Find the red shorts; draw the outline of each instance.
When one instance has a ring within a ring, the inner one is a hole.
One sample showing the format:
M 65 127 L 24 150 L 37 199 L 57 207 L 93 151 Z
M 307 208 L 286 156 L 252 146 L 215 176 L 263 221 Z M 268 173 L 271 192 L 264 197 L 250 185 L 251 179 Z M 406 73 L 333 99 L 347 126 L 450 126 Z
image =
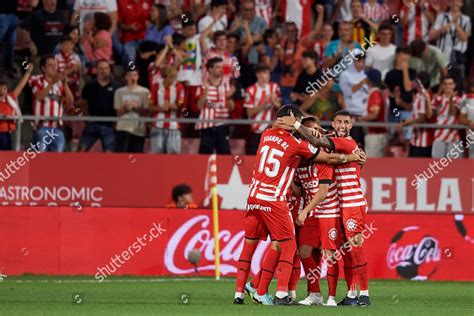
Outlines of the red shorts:
M 350 238 L 360 233 L 364 230 L 365 226 L 365 217 L 367 206 L 360 206 L 356 207 L 343 208 L 341 209 L 342 213 L 342 220 L 344 231 L 346 238 Z
M 257 199 L 253 197 L 249 197 L 247 203 L 247 212 L 245 218 L 245 237 L 251 239 L 258 239 L 265 240 L 269 234 L 272 240 L 280 241 L 295 238 L 295 230 L 292 217 L 289 211 L 288 206 L 286 201 L 276 202 L 270 202 Z
M 299 245 L 308 245 L 317 248 L 332 250 L 336 250 L 341 246 L 343 241 L 342 228 L 340 222 L 340 217 L 318 218 L 310 217 L 305 222 L 303 226 L 300 230 L 299 239 Z

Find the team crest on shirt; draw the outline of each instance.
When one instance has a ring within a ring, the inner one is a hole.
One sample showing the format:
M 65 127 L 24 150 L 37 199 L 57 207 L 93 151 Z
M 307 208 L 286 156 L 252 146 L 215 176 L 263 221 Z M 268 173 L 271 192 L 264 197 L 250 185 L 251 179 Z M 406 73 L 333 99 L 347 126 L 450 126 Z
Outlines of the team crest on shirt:
M 351 218 L 347 220 L 345 224 L 346 224 L 346 228 L 350 231 L 355 231 L 356 227 L 357 229 L 357 224 L 355 220 Z
M 330 229 L 328 233 L 329 239 L 333 240 L 333 241 L 337 239 L 337 229 L 333 228 L 331 229 Z
M 308 148 L 310 151 L 311 152 L 314 154 L 316 154 L 317 150 L 317 148 L 312 145 L 313 144 L 308 143 Z

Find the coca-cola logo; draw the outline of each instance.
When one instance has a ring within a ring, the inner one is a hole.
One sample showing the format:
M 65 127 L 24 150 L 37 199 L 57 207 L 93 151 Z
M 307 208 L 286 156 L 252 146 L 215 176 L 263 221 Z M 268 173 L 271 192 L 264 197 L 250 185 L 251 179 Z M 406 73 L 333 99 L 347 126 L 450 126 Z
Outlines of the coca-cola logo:
M 441 257 L 441 253 L 438 240 L 432 237 L 424 237 L 419 243 L 411 244 L 404 246 L 399 246 L 396 244 L 392 244 L 389 248 L 387 255 L 387 262 L 390 269 L 394 269 L 398 266 L 402 266 L 406 265 L 412 261 L 415 265 L 420 265 L 424 263 L 435 262 L 440 261 Z
M 211 271 L 215 270 L 214 259 L 214 239 L 212 231 L 212 226 L 210 217 L 206 215 L 199 215 L 191 218 L 179 227 L 168 242 L 165 251 L 165 266 L 170 273 L 177 274 L 188 274 L 194 272 L 194 268 L 189 266 L 187 259 L 187 254 L 192 250 L 197 248 L 202 254 L 201 265 L 197 267 L 198 271 Z M 240 230 L 232 232 L 230 230 L 220 229 L 218 236 L 220 243 L 220 270 L 223 275 L 237 272 L 237 265 L 244 239 L 244 231 Z M 255 252 L 252 262 L 251 270 L 255 273 L 259 270 L 262 257 L 271 241 L 261 241 Z

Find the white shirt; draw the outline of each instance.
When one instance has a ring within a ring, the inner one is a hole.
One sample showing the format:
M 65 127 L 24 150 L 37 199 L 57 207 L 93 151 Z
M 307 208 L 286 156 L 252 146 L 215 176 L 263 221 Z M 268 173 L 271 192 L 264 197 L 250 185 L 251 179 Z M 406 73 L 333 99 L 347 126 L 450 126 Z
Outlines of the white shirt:
M 117 0 L 75 0 L 74 7 L 74 11 L 79 11 L 79 28 L 82 32 L 84 24 L 85 17 L 90 18 L 95 12 L 99 12 L 108 13 L 117 11 Z
M 380 71 L 382 76 L 382 80 L 384 79 L 387 72 L 393 69 L 395 58 L 396 46 L 392 44 L 386 47 L 382 47 L 380 44 L 376 44 L 375 46 L 368 50 L 366 60 L 366 66 L 374 68 Z
M 209 15 L 207 15 L 198 21 L 198 32 L 201 33 L 205 30 L 213 23 L 214 19 Z M 220 20 L 216 23 L 214 25 L 212 29 L 212 32 L 221 31 L 225 31 L 227 28 L 228 23 L 226 15 L 223 15 Z M 209 48 L 213 46 L 212 40 L 210 38 L 206 38 L 206 42 Z
M 363 115 L 366 108 L 366 104 L 369 90 L 369 88 L 366 84 L 355 92 L 352 92 L 352 87 L 367 77 L 364 70 L 357 71 L 352 63 L 347 70 L 343 72 L 340 76 L 340 86 L 346 105 L 347 110 L 352 114 L 357 116 Z
M 190 86 L 200 86 L 202 83 L 202 60 L 201 49 L 199 39 L 200 35 L 196 34 L 195 36 L 191 38 L 186 41 L 185 54 L 184 59 L 180 67 L 178 74 L 177 80 L 180 82 L 187 81 Z

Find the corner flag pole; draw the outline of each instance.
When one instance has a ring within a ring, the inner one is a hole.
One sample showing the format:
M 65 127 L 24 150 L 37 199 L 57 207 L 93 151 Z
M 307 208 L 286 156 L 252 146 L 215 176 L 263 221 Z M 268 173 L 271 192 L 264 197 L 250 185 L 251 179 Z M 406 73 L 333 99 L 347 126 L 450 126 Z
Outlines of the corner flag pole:
M 212 201 L 213 223 L 214 246 L 215 266 L 215 276 L 216 280 L 220 280 L 220 246 L 218 234 L 219 234 L 219 229 L 218 206 L 217 178 L 217 169 L 216 156 L 214 153 L 210 158 L 210 182 Z

